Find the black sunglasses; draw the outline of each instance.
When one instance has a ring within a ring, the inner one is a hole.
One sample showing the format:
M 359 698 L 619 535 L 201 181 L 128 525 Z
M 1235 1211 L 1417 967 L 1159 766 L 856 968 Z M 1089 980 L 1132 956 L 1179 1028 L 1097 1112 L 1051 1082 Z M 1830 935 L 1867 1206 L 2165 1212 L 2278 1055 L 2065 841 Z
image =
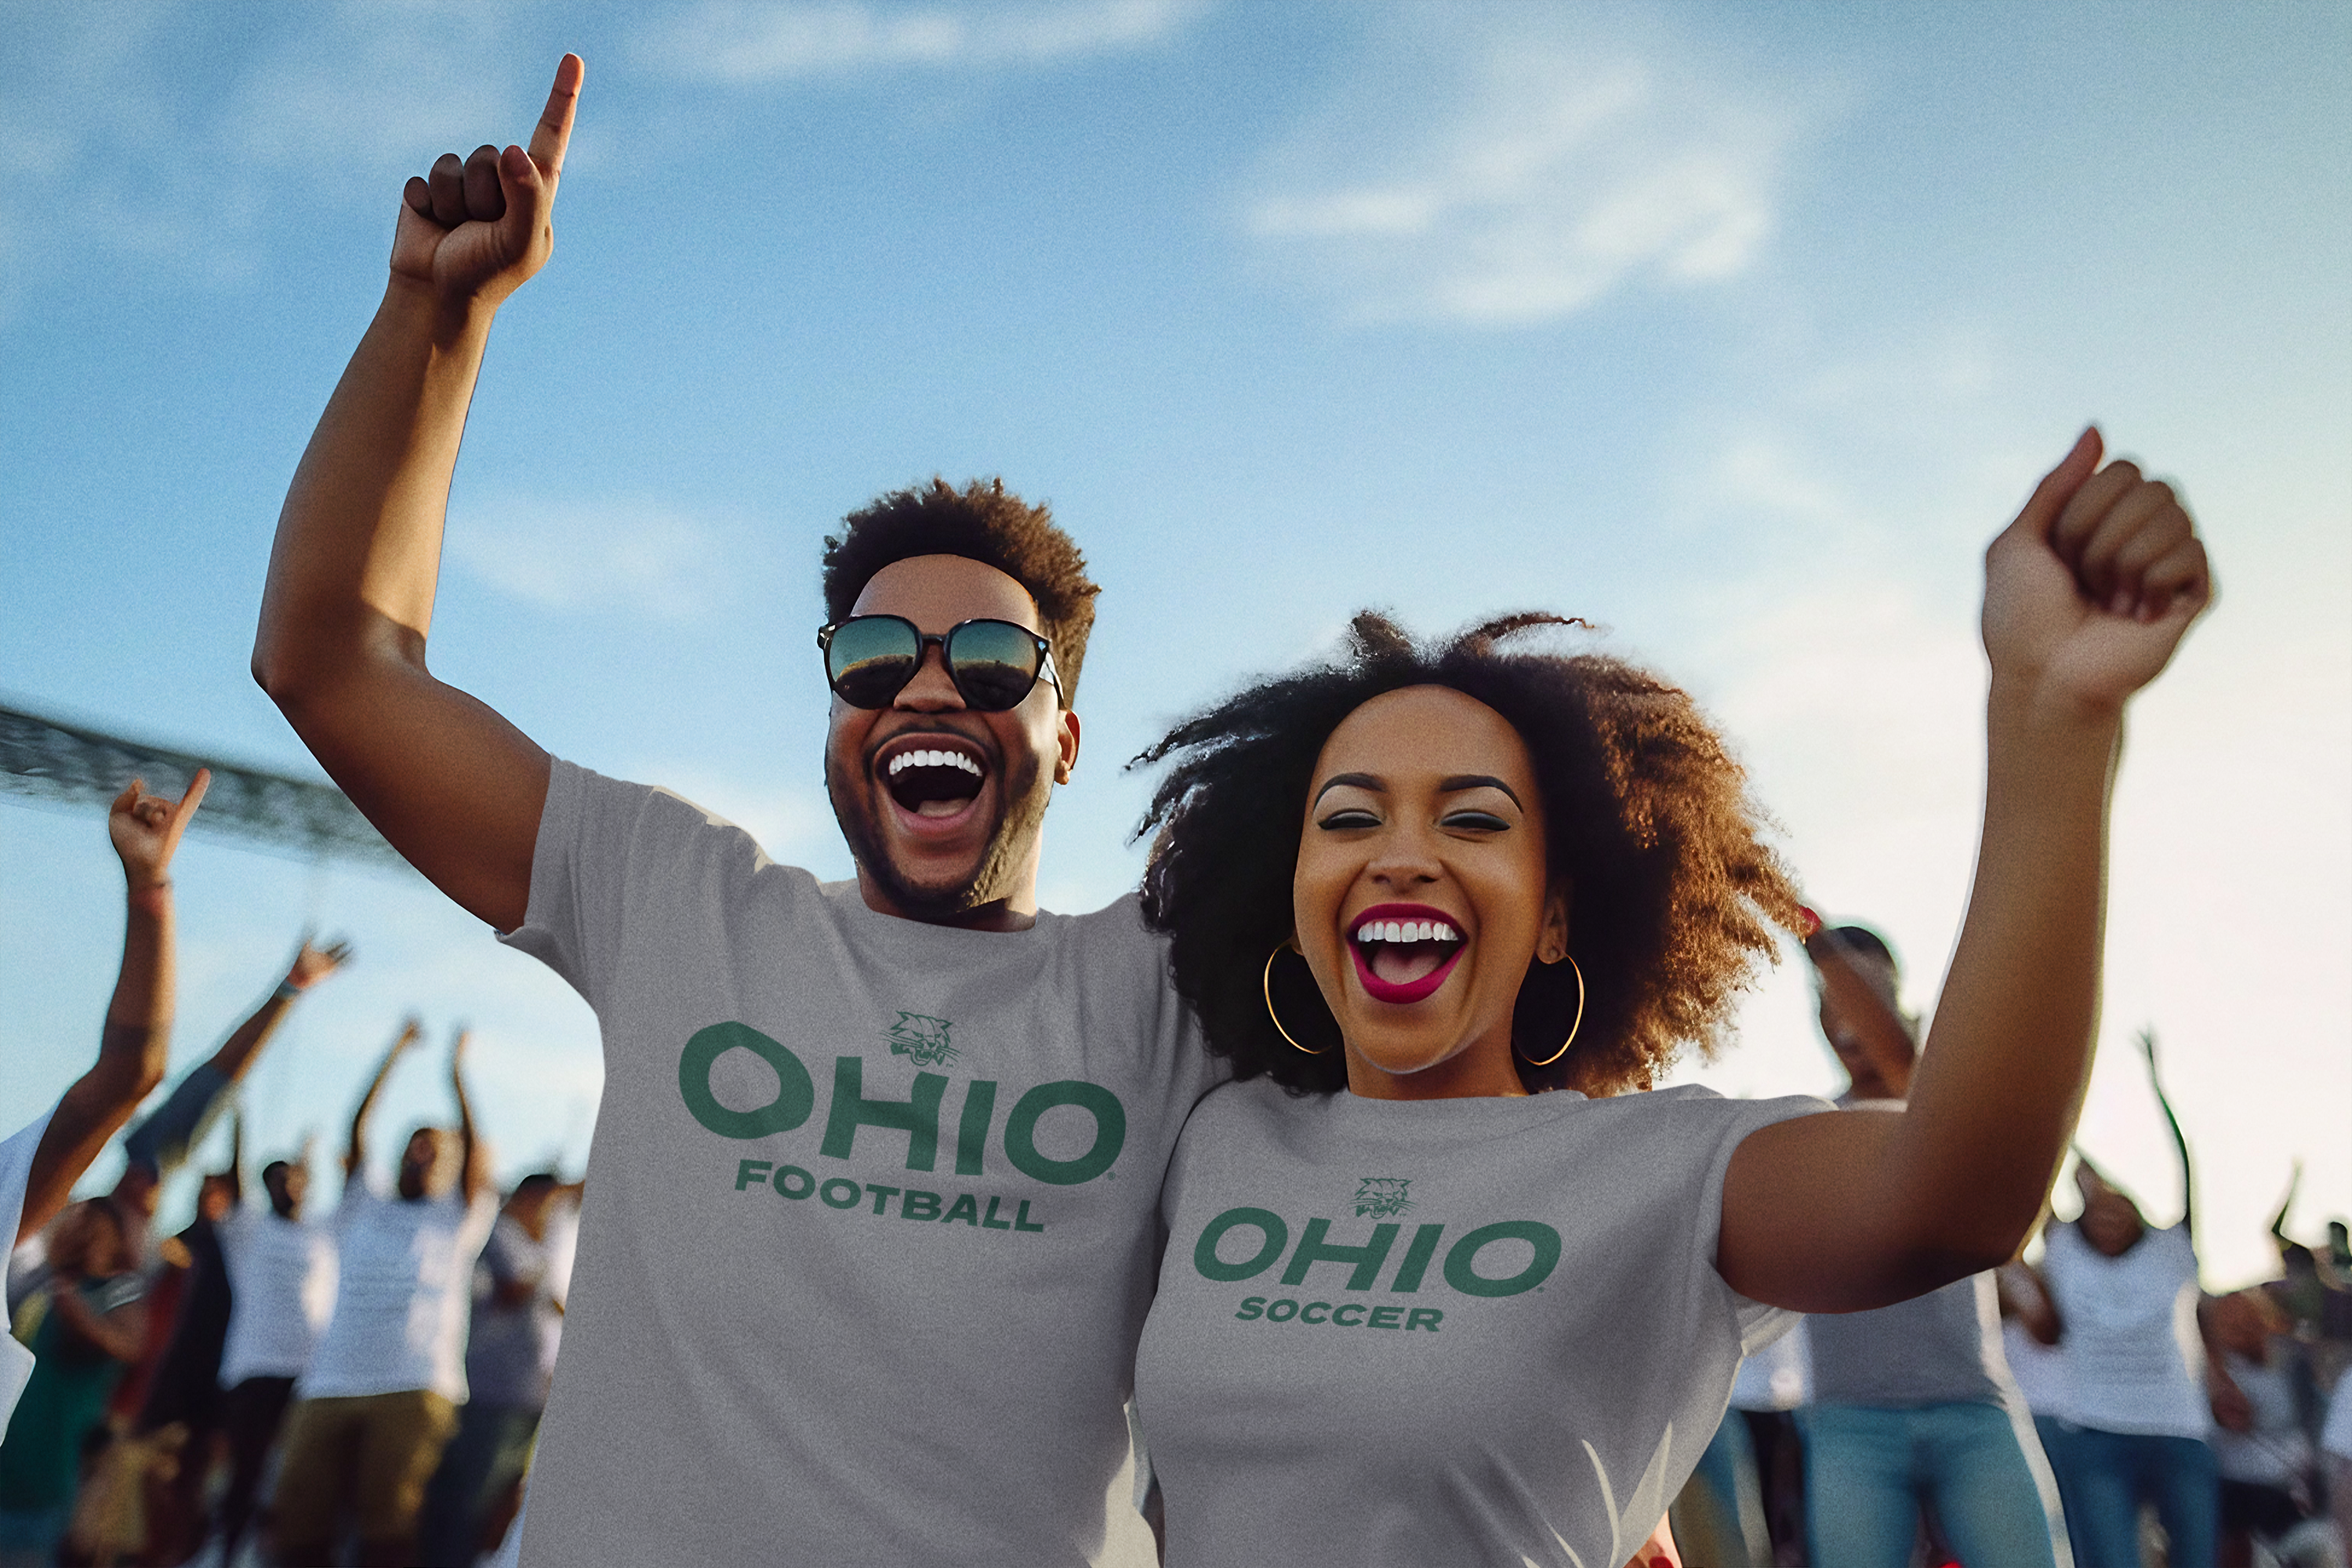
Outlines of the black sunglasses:
M 1050 640 L 1012 622 L 983 618 L 962 621 L 944 634 L 925 634 L 903 617 L 887 615 L 859 616 L 822 627 L 817 634 L 831 689 L 851 707 L 871 710 L 888 706 L 919 671 L 929 645 L 942 647 L 947 673 L 968 710 L 1002 712 L 1021 703 L 1041 678 L 1051 682 L 1059 700 L 1064 693 L 1051 662 Z

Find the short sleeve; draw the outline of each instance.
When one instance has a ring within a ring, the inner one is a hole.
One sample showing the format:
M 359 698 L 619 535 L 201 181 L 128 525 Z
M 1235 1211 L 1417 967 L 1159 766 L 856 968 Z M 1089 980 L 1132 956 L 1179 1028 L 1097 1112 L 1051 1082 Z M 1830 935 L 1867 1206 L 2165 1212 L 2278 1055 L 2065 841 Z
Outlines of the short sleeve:
M 551 759 L 549 788 L 535 842 L 530 897 L 524 923 L 499 939 L 548 964 L 594 1008 L 602 1009 L 609 979 L 618 970 L 632 903 L 656 884 L 676 885 L 681 867 L 699 855 L 707 864 L 715 858 L 738 858 L 753 867 L 765 862 L 756 844 L 743 830 L 667 791 L 605 777 L 561 759 Z
M 23 1211 L 33 1160 L 55 1107 L 0 1142 L 0 1226 L 5 1226 L 6 1248 L 13 1250 Z
M 594 1005 L 597 998 L 590 991 L 596 951 L 606 943 L 582 875 L 583 860 L 594 858 L 584 852 L 591 812 L 588 797 L 596 775 L 562 758 L 551 758 L 549 785 L 536 836 L 525 922 L 499 940 L 540 959 Z
M 1721 1279 L 1715 1264 L 1719 1252 L 1724 1185 L 1733 1156 L 1748 1135 L 1763 1128 L 1804 1116 L 1837 1112 L 1837 1108 L 1813 1097 L 1797 1096 L 1761 1100 L 1726 1101 L 1727 1115 L 1701 1188 L 1701 1210 L 1695 1234 L 1701 1258 L 1710 1275 Z M 1742 1355 L 1752 1353 L 1780 1338 L 1801 1321 L 1801 1314 L 1748 1298 L 1723 1282 L 1739 1332 Z

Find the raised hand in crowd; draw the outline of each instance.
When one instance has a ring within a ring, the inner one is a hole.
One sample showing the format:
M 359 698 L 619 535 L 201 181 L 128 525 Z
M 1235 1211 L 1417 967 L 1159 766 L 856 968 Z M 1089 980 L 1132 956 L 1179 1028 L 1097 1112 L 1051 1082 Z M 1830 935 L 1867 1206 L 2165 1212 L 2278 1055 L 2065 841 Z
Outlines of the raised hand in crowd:
M 174 1001 L 174 935 L 170 867 L 183 836 L 210 784 L 210 772 L 200 768 L 178 800 L 149 794 L 135 778 L 112 803 L 108 818 L 109 837 L 121 865 L 126 887 L 126 931 L 118 982 L 107 1012 L 97 1060 L 66 1092 L 47 1124 L 30 1166 L 22 1212 L 10 1246 L 39 1230 L 61 1210 L 73 1185 L 164 1075 Z
M 344 1164 L 347 1179 L 357 1180 L 363 1176 L 366 1158 L 366 1126 L 383 1088 L 403 1055 L 423 1038 L 423 1022 L 412 1015 L 404 1020 L 356 1108 L 351 1128 Z
M 161 1184 L 205 1139 L 220 1113 L 231 1104 L 237 1088 L 300 995 L 349 961 L 352 950 L 346 942 L 317 948 L 306 935 L 275 988 L 206 1060 L 189 1071 L 164 1100 L 125 1138 L 126 1167 L 112 1194 L 131 1227 L 133 1251 L 144 1251 L 146 1224 L 155 1213 Z

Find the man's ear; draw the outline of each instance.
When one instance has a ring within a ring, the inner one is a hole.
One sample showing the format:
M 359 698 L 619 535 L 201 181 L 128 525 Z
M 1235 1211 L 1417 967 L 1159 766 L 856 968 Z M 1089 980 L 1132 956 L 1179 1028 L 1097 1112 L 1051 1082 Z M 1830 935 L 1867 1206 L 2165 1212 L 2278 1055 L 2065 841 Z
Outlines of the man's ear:
M 1569 920 L 1571 896 L 1569 888 L 1563 885 L 1555 888 L 1547 897 L 1543 921 L 1536 949 L 1538 960 L 1547 965 L 1559 963 L 1568 954 Z
M 1058 754 L 1054 772 L 1054 782 L 1059 785 L 1070 783 L 1080 747 L 1081 732 L 1080 720 L 1074 710 L 1064 710 L 1059 712 L 1058 736 Z

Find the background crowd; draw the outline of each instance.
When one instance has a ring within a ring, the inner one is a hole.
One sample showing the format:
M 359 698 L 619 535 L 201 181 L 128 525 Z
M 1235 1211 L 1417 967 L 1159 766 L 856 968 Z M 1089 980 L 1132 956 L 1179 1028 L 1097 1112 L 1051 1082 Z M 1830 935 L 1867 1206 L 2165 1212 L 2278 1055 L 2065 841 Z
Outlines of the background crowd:
M 463 1071 L 468 1034 L 457 1027 L 446 1056 L 452 1125 L 414 1128 L 387 1174 L 371 1166 L 370 1126 L 384 1083 L 425 1032 L 407 1017 L 355 1099 L 333 1207 L 311 1204 L 312 1147 L 268 1159 L 249 1183 L 239 1089 L 299 1000 L 352 962 L 352 945 L 303 937 L 260 1004 L 123 1135 L 121 1176 L 41 1222 L 33 1195 L 6 1275 L 11 1331 L 33 1363 L 0 1449 L 0 1565 L 327 1563 L 364 1540 L 375 1563 L 470 1564 L 500 1546 L 515 1516 L 559 1347 L 582 1184 L 535 1171 L 499 1194 Z M 2047 1224 L 2036 1257 L 1889 1309 L 1816 1319 L 1749 1358 L 1709 1453 L 1670 1515 L 1685 1563 L 1708 1568 L 1991 1568 L 2042 1541 L 2083 1568 L 2344 1568 L 2352 1542 L 2352 1239 L 2340 1217 L 2312 1245 L 2293 1238 L 2294 1189 L 2271 1224 L 2276 1277 L 2231 1291 L 2207 1292 L 2198 1266 L 2191 1150 L 2158 1074 L 2157 1039 L 2139 1040 L 2180 1164 L 2182 1219 L 2161 1228 L 2078 1147 L 2075 1217 Z M 1895 956 L 1873 931 L 1844 925 L 1810 940 L 1822 1036 L 1849 1079 L 1846 1114 L 1902 1105 L 1917 1054 L 1920 1023 L 1903 1010 Z M 148 970 L 131 961 L 168 882 L 169 847 L 142 861 L 117 829 L 131 893 L 124 986 L 109 1016 L 110 1048 L 135 968 L 166 994 L 144 1005 L 168 1022 L 172 931 Z M 225 1117 L 228 1156 L 197 1183 L 194 1215 L 176 1231 L 160 1226 L 160 1194 Z M 156 807 L 134 784 L 113 815 Z M 122 1119 L 158 1073 L 120 1093 Z M 173 843 L 202 791 L 177 806 Z

